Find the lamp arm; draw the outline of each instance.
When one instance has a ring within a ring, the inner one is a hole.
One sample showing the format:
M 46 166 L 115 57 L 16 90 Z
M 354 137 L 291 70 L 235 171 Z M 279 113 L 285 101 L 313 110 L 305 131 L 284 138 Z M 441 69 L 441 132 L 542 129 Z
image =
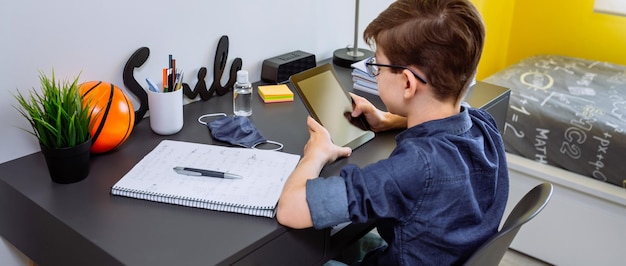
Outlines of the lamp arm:
M 355 16 L 355 20 L 354 39 L 353 52 L 353 56 L 357 56 L 358 52 L 358 33 L 359 27 L 358 29 L 359 13 L 359 0 L 356 0 Z
M 354 44 L 352 48 L 348 47 L 340 49 L 334 51 L 333 56 L 333 62 L 334 64 L 342 67 L 351 68 L 351 64 L 365 59 L 371 57 L 376 54 L 366 49 L 358 48 L 358 36 L 359 30 L 358 26 L 359 18 L 359 0 L 356 0 L 355 13 L 354 38 Z

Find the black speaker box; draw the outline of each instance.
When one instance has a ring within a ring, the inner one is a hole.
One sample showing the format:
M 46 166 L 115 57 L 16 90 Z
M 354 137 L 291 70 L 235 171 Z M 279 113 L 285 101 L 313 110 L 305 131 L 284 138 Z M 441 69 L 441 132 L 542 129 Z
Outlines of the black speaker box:
M 288 80 L 290 76 L 308 69 L 316 67 L 315 55 L 302 51 L 298 50 L 264 60 L 262 66 L 261 75 L 261 79 L 267 82 L 282 83 Z

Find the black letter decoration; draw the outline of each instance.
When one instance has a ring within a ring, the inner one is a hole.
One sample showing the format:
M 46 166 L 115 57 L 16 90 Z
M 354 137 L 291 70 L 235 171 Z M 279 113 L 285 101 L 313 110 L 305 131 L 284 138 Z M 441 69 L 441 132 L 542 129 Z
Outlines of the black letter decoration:
M 138 99 L 140 104 L 139 108 L 135 112 L 135 126 L 141 121 L 145 114 L 148 109 L 148 101 L 147 94 L 140 84 L 136 80 L 134 77 L 134 68 L 137 68 L 141 66 L 146 62 L 148 58 L 150 53 L 149 48 L 145 47 L 141 47 L 133 53 L 127 62 L 124 68 L 123 73 L 123 81 L 125 85 Z
M 201 67 L 197 75 L 198 81 L 192 91 L 188 83 L 183 83 L 183 92 L 188 98 L 193 99 L 199 94 L 202 100 L 206 101 L 210 99 L 215 92 L 219 97 L 229 92 L 236 81 L 236 72 L 242 68 L 242 58 L 235 58 L 231 66 L 228 82 L 223 87 L 221 84 L 221 79 L 226 66 L 229 44 L 228 38 L 225 34 L 219 40 L 214 61 L 214 78 L 210 88 L 208 90 L 205 79 L 207 72 L 207 67 Z M 135 112 L 135 125 L 140 122 L 149 108 L 148 104 L 147 93 L 134 77 L 134 69 L 142 66 L 148 59 L 150 52 L 149 48 L 145 47 L 141 47 L 132 54 L 125 66 L 123 72 L 123 81 L 128 90 L 136 96 L 139 100 L 140 106 Z
M 223 87 L 221 84 L 221 79 L 225 69 L 228 55 L 229 43 L 228 37 L 224 34 L 219 40 L 214 61 L 214 70 L 213 81 L 208 91 L 205 80 L 207 69 L 203 67 L 198 71 L 198 82 L 192 91 L 188 84 L 183 83 L 183 92 L 188 98 L 193 99 L 199 94 L 200 94 L 202 100 L 206 101 L 210 99 L 215 92 L 219 97 L 229 92 L 236 81 L 236 74 L 238 70 L 241 70 L 242 66 L 242 62 L 241 58 L 235 58 L 231 66 L 229 78 L 228 82 Z
M 188 98 L 193 99 L 199 94 L 200 94 L 202 100 L 206 101 L 206 100 L 210 99 L 212 95 L 211 95 L 207 89 L 205 79 L 207 72 L 207 71 L 206 67 L 201 67 L 199 70 L 197 75 L 198 81 L 192 91 L 187 83 L 182 84 L 183 88 L 183 92 Z

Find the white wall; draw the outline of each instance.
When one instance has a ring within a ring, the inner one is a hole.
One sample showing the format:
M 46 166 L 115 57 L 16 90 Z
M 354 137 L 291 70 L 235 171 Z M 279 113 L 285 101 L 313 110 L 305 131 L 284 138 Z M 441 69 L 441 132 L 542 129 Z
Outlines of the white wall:
M 595 0 L 594 5 L 594 11 L 611 14 L 617 15 L 626 16 L 626 0 Z
M 255 1 L 249 0 L 207 1 L 179 0 L 175 1 L 153 0 L 116 0 L 100 1 L 78 0 L 20 0 L 5 4 L 0 13 L 0 120 L 0 163 L 40 151 L 36 139 L 18 128 L 28 128 L 26 121 L 12 106 L 17 104 L 12 95 L 19 89 L 23 91 L 38 87 L 38 69 L 49 75 L 53 67 L 57 77 L 72 78 L 81 72 L 80 81 L 101 80 L 113 83 L 123 89 L 122 72 L 124 65 L 131 54 L 141 46 L 150 47 L 150 59 L 134 73 L 140 83 L 146 76 L 159 80 L 160 70 L 166 65 L 168 54 L 173 54 L 179 67 L 185 70 L 185 82 L 195 84 L 197 70 L 203 66 L 208 68 L 207 84 L 212 82 L 213 63 L 217 42 L 222 35 L 228 35 L 230 41 L 228 70 L 233 59 L 239 56 L 243 61 L 243 69 L 250 71 L 252 81 L 260 79 L 260 70 L 263 59 L 299 49 L 315 54 L 318 59 L 330 58 L 334 50 L 353 44 L 355 1 L 337 0 L 300 1 L 284 0 Z M 359 41 L 365 25 L 393 1 L 368 0 L 360 2 Z M 4 255 L 13 253 L 9 247 L 0 240 L 0 265 L 20 264 Z M 361 40 L 358 47 L 367 47 Z

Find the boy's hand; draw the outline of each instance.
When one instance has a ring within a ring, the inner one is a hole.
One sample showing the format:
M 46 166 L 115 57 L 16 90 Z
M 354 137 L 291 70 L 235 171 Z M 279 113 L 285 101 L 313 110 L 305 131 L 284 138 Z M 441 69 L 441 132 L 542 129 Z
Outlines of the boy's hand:
M 324 127 L 311 117 L 306 118 L 309 131 L 310 137 L 304 148 L 304 158 L 316 161 L 322 165 L 333 162 L 334 161 L 341 157 L 347 157 L 351 155 L 352 150 L 348 147 L 343 147 L 333 144 L 329 132 Z
M 378 109 L 370 102 L 366 99 L 362 97 L 352 93 L 350 93 L 351 98 L 352 97 L 354 105 L 352 113 L 352 117 L 357 117 L 363 114 L 372 131 L 379 132 L 393 129 L 406 128 L 407 124 L 406 117 L 401 116 L 382 111 Z

